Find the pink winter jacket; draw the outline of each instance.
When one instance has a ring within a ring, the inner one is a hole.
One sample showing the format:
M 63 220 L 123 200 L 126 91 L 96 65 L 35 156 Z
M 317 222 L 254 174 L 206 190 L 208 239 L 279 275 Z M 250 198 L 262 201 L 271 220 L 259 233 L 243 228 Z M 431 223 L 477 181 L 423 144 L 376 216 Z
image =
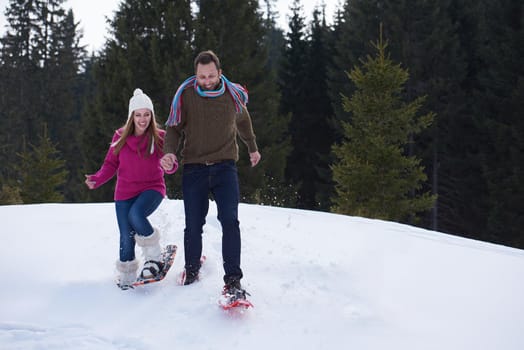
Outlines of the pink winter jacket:
M 144 137 L 131 135 L 127 138 L 126 143 L 122 148 L 117 156 L 114 153 L 114 147 L 110 146 L 102 166 L 99 171 L 89 177 L 89 180 L 95 181 L 95 188 L 99 187 L 110 180 L 116 173 L 117 179 L 114 197 L 115 200 L 126 200 L 134 197 L 147 190 L 154 190 L 161 193 L 164 198 L 166 194 L 166 188 L 164 178 L 164 172 L 160 164 L 160 160 L 163 155 L 162 147 L 165 134 L 165 130 L 159 130 L 161 141 L 160 147 L 154 146 L 154 151 L 151 155 Z M 119 139 L 123 129 L 115 130 L 111 144 L 112 145 Z M 175 166 L 169 173 L 175 172 L 177 168 L 177 163 Z M 140 146 L 140 152 L 137 151 Z

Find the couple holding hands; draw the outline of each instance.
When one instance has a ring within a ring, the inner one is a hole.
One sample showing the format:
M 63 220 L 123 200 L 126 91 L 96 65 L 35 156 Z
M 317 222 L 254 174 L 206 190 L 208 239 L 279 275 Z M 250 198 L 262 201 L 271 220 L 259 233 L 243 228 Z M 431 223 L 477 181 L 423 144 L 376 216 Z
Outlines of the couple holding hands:
M 160 232 L 150 224 L 148 218 L 158 207 L 166 194 L 164 173 L 173 174 L 178 168 L 177 150 L 181 148 L 182 178 L 182 187 L 185 215 L 184 244 L 185 262 L 185 286 L 197 280 L 201 264 L 203 227 L 208 211 L 210 193 L 216 202 L 218 215 L 222 228 L 222 250 L 224 273 L 224 293 L 246 294 L 240 283 L 243 274 L 240 266 L 241 238 L 238 218 L 239 186 L 236 164 L 238 157 L 237 134 L 247 146 L 252 166 L 256 166 L 262 156 L 258 151 L 250 116 L 246 107 L 248 100 L 247 91 L 240 85 L 229 81 L 222 73 L 219 58 L 211 51 L 202 51 L 194 60 L 195 75 L 183 82 L 175 93 L 165 131 L 157 127 L 152 100 L 138 88 L 129 101 L 128 119 L 124 126 L 116 130 L 102 166 L 95 174 L 86 175 L 85 183 L 92 190 L 109 181 L 116 173 L 117 179 L 114 196 L 116 213 L 120 236 L 119 260 L 115 263 L 119 273 L 118 284 L 123 290 L 129 288 L 138 278 L 152 278 L 159 274 L 163 268 Z M 135 244 L 142 248 L 144 263 L 139 275 L 139 264 L 135 256 Z

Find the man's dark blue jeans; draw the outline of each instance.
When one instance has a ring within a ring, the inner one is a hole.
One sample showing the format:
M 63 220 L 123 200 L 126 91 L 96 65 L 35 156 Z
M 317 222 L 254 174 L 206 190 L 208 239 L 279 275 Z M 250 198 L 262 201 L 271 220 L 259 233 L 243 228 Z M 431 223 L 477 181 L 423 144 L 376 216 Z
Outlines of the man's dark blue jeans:
M 225 274 L 224 279 L 226 283 L 233 279 L 240 280 L 242 276 L 242 271 L 240 267 L 241 240 L 238 217 L 239 193 L 239 185 L 236 164 L 232 159 L 208 165 L 200 164 L 184 164 L 182 185 L 185 213 L 184 247 L 185 255 L 185 268 L 188 273 L 197 273 L 200 267 L 200 260 L 202 253 L 202 233 L 209 207 L 209 194 L 211 194 L 217 205 L 218 218 L 222 227 L 222 255 Z

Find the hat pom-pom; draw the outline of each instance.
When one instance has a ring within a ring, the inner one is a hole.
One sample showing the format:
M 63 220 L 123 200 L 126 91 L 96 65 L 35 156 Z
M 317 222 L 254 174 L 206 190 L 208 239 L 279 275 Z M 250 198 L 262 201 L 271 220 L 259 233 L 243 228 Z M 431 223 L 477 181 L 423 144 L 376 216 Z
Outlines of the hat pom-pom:
M 143 94 L 143 92 L 140 88 L 136 88 L 134 91 L 133 96 L 135 96 Z

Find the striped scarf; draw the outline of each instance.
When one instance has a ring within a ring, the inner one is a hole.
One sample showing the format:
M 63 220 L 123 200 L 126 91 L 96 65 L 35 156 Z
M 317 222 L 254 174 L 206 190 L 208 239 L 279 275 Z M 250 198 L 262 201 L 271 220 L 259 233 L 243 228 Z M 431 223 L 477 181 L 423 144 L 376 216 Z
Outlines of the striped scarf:
M 201 96 L 214 98 L 223 95 L 226 90 L 229 92 L 234 102 L 237 113 L 240 113 L 242 109 L 248 102 L 248 90 L 239 84 L 230 82 L 223 74 L 220 78 L 221 83 L 219 88 L 216 90 L 203 90 L 198 86 L 196 76 L 194 75 L 184 81 L 177 90 L 172 101 L 169 116 L 166 125 L 169 126 L 178 125 L 181 120 L 181 108 L 182 100 L 181 96 L 183 91 L 187 88 L 192 85 L 196 92 Z

